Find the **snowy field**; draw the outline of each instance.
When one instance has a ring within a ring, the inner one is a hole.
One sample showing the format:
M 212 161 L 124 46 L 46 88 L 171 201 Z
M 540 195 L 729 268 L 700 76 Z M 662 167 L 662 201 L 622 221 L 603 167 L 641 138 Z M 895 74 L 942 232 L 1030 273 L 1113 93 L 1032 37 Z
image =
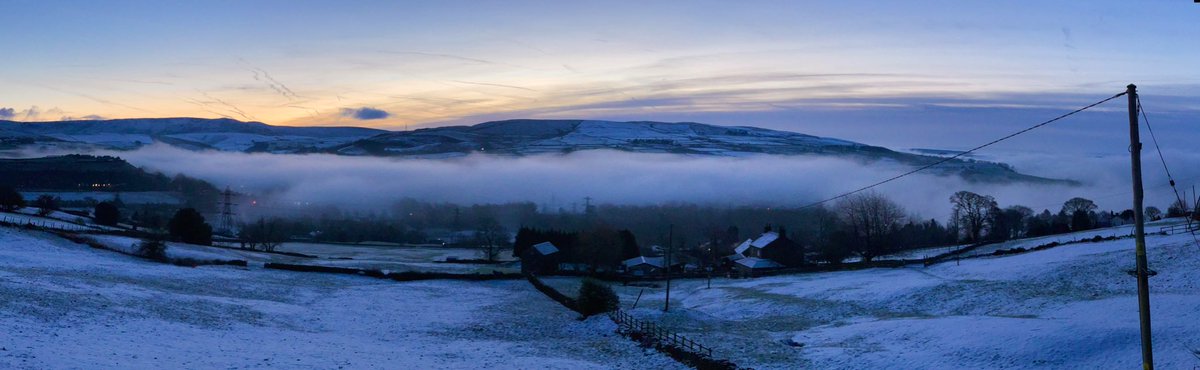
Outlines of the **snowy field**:
M 805 368 L 836 369 L 891 368 L 907 369 L 1078 368 L 1140 368 L 1140 348 L 1135 279 L 1125 271 L 1133 268 L 1134 259 L 1132 238 L 1106 242 L 1071 244 L 1048 250 L 1001 257 L 981 257 L 931 266 L 810 274 L 738 280 L 715 279 L 710 290 L 702 279 L 673 282 L 671 312 L 663 314 L 663 289 L 647 287 L 633 315 L 659 321 L 707 345 L 740 365 L 763 369 Z M 1150 268 L 1159 273 L 1150 280 L 1156 364 L 1165 369 L 1191 369 L 1200 365 L 1200 316 L 1200 249 L 1187 233 L 1168 236 L 1148 235 Z M 1120 234 L 1122 230 L 1101 230 L 1057 237 L 1066 240 Z M 627 310 L 643 287 L 617 287 Z M 1025 243 L 1027 248 L 1050 240 L 1015 242 L 1005 249 Z
M 385 280 L 328 274 L 302 273 L 221 266 L 190 268 L 159 264 L 71 243 L 45 233 L 0 227 L 0 368 L 28 369 L 297 368 L 301 369 L 492 368 L 548 368 L 571 369 L 606 368 L 682 368 L 657 352 L 644 350 L 613 333 L 614 325 L 604 317 L 583 321 L 519 280 L 486 282 L 429 281 L 402 283 Z
M 511 249 L 502 250 L 498 260 L 505 263 L 495 265 L 436 262 L 454 259 L 473 259 L 482 258 L 479 249 L 468 248 L 365 245 L 306 243 L 289 242 L 279 246 L 278 251 L 292 252 L 323 257 L 316 263 L 328 266 L 353 267 L 394 271 L 410 271 L 468 273 L 489 273 L 493 270 L 504 272 L 519 272 L 519 267 L 513 267 L 511 263 L 515 261 L 512 257 Z

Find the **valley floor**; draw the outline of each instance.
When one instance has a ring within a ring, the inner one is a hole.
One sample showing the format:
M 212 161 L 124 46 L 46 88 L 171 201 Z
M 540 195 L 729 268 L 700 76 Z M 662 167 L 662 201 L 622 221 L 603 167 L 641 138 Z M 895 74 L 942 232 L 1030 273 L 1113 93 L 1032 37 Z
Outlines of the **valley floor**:
M 520 280 L 484 282 L 426 281 L 405 283 L 352 276 L 289 272 L 224 266 L 188 268 L 150 262 L 65 241 L 49 234 L 0 226 L 0 368 L 36 369 L 159 368 L 346 368 L 350 369 L 439 368 L 681 368 L 677 362 L 613 334 L 615 327 L 605 316 L 582 321 Z

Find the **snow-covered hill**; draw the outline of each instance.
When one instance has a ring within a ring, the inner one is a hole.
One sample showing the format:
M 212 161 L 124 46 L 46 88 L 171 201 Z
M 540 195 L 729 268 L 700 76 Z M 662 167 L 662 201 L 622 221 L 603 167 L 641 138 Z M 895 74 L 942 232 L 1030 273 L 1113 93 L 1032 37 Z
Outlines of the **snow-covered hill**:
M 482 153 L 517 156 L 603 149 L 643 153 L 671 153 L 700 156 L 800 155 L 844 158 L 867 162 L 894 162 L 916 167 L 934 163 L 943 159 L 935 156 L 896 152 L 886 148 L 837 139 L 745 126 L 720 126 L 687 122 L 676 123 L 656 122 L 622 122 L 587 120 L 509 120 L 483 123 L 471 126 L 450 126 L 378 135 L 341 146 L 336 149 L 338 154 L 443 158 Z M 931 172 L 943 175 L 957 175 L 972 181 L 1020 181 L 1043 182 L 1051 180 L 1017 173 L 1005 164 L 970 160 L 953 160 L 934 167 Z
M 762 155 L 801 155 L 848 159 L 869 163 L 897 163 L 915 168 L 944 160 L 939 156 L 894 151 L 886 148 L 843 140 L 746 126 L 720 126 L 697 123 L 625 122 L 586 120 L 513 120 L 488 122 L 470 126 L 452 126 L 397 132 L 351 127 L 289 127 L 222 119 L 170 118 L 32 123 L 0 121 L 0 149 L 25 146 L 71 148 L 83 146 L 127 150 L 158 142 L 188 149 L 205 149 L 245 152 L 300 153 L 326 153 L 417 158 L 446 158 L 480 154 L 511 156 L 556 154 L 590 150 L 612 150 L 640 153 L 672 153 L 684 155 L 736 157 Z M 941 175 L 962 177 L 970 181 L 997 182 L 1021 181 L 1032 182 L 1058 182 L 1043 178 L 1021 174 L 1005 164 L 967 159 L 950 161 L 932 168 L 930 172 Z
M 6 142 L 58 146 L 95 146 L 112 149 L 133 149 L 156 142 L 160 142 L 189 149 L 212 149 L 230 151 L 265 151 L 286 153 L 319 151 L 385 132 L 381 130 L 356 127 L 299 127 L 273 126 L 258 122 L 243 122 L 230 119 L 167 118 L 163 119 L 132 119 L 43 122 L 30 123 L 9 121 L 0 121 L 0 135 Z
M 662 313 L 663 289 L 617 287 L 624 303 L 642 295 L 634 315 L 657 321 L 707 345 L 741 365 L 761 369 L 995 369 L 1018 368 L 1074 369 L 1139 369 L 1141 359 L 1135 279 L 1126 272 L 1134 267 L 1133 239 L 1118 240 L 1070 244 L 1051 249 L 1014 255 L 978 257 L 934 265 L 770 277 L 744 280 L 714 279 L 710 290 L 703 279 L 673 281 L 671 312 Z M 1191 369 L 1200 363 L 1200 262 L 1200 249 L 1188 233 L 1147 236 L 1149 266 L 1158 274 L 1150 279 L 1155 357 L 1159 369 Z M 1003 248 L 1031 247 L 1051 241 L 1068 241 L 1128 234 L 1127 226 L 1004 243 Z

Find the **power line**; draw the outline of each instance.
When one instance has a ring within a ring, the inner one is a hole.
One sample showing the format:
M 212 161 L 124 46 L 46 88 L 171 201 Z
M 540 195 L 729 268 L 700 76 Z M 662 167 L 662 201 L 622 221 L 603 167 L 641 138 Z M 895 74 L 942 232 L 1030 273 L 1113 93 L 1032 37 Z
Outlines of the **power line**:
M 992 145 L 1027 132 L 1065 118 L 1104 103 L 1122 96 L 1126 94 L 1125 91 L 1115 95 L 1064 114 L 989 142 L 959 153 L 941 160 L 866 186 L 826 199 L 808 204 L 799 208 L 804 209 L 819 205 L 870 189 L 939 165 L 954 160 L 978 150 Z
M 1136 96 L 1137 109 L 1140 113 L 1147 127 L 1157 151 L 1169 181 L 1169 184 L 1173 191 L 1177 199 L 1178 204 L 1183 207 L 1187 207 L 1187 203 L 1185 203 L 1180 195 L 1173 177 L 1166 162 L 1160 146 L 1153 131 L 1143 106 L 1140 100 L 1140 96 Z M 1197 248 L 1200 248 L 1200 239 L 1196 236 L 1194 228 L 1192 226 L 1192 215 L 1185 214 L 1185 218 L 1187 225 L 1187 229 L 1191 236 Z M 1194 203 L 1192 213 L 1194 213 L 1196 206 Z

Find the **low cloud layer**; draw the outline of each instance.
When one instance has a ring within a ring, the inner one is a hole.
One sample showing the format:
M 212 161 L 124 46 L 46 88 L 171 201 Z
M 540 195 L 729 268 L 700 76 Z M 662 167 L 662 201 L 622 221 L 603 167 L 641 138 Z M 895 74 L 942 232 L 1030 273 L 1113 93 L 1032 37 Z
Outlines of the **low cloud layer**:
M 344 117 L 349 117 L 360 120 L 370 120 L 383 119 L 389 117 L 389 113 L 383 110 L 367 107 L 363 107 L 355 109 L 345 108 L 341 110 L 341 115 Z
M 103 153 L 120 156 L 139 166 L 171 174 L 184 173 L 253 194 L 272 194 L 278 201 L 336 205 L 358 209 L 381 209 L 402 198 L 463 204 L 531 201 L 551 209 L 566 208 L 588 196 L 600 203 L 645 204 L 680 202 L 721 205 L 798 206 L 854 189 L 908 169 L 886 164 L 866 165 L 848 160 L 798 156 L 763 156 L 744 158 L 700 157 L 603 151 L 587 151 L 564 155 L 518 157 L 473 156 L 455 159 L 399 159 L 326 155 L 288 155 L 188 151 L 157 144 L 136 151 Z M 1092 198 L 1104 209 L 1127 209 L 1130 203 L 1128 157 L 1114 156 L 1070 158 L 1029 155 L 1011 158 L 1018 168 L 1042 176 L 1084 180 L 1084 186 L 968 183 L 957 177 L 914 175 L 878 188 L 921 218 L 947 219 L 950 211 L 949 196 L 957 190 L 968 190 L 995 196 L 1002 206 L 1016 204 L 1057 211 L 1065 200 L 1077 196 Z M 1147 205 L 1165 207 L 1173 198 L 1162 171 L 1147 153 L 1146 164 Z M 1200 161 L 1198 154 L 1170 153 L 1180 185 L 1189 187 L 1200 175 L 1183 165 Z

